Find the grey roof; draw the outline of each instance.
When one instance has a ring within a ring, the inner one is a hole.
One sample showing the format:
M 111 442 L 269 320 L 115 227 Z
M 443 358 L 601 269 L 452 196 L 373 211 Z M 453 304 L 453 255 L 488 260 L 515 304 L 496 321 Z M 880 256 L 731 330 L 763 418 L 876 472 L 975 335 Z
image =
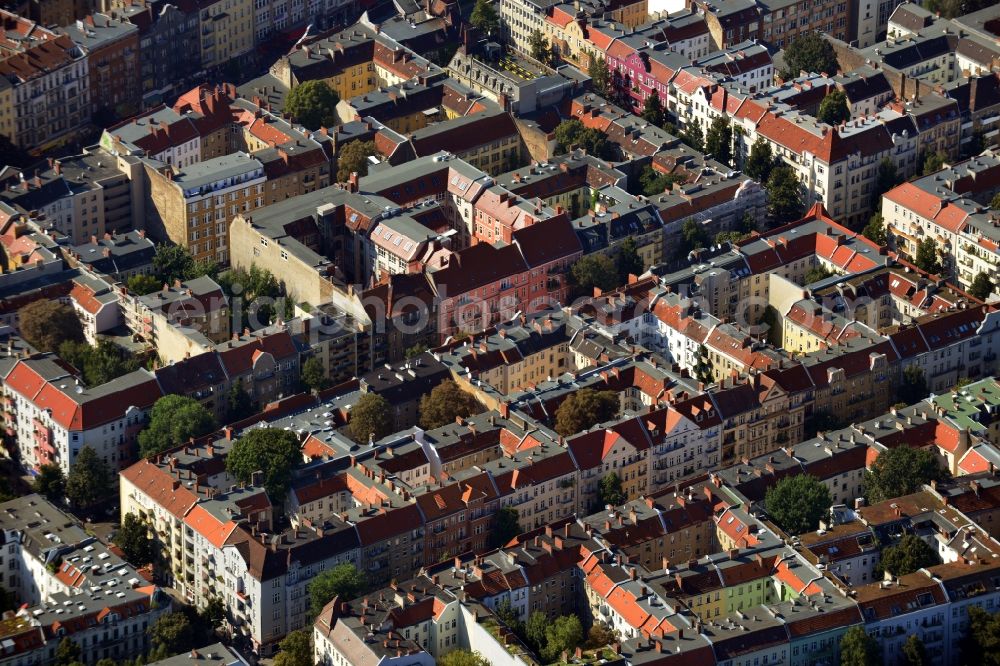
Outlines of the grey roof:
M 187 191 L 202 187 L 209 186 L 230 178 L 246 177 L 253 178 L 258 176 L 263 177 L 263 164 L 258 160 L 242 152 L 237 152 L 196 163 L 188 166 L 173 175 L 173 181 Z
M 233 649 L 220 643 L 216 643 L 203 647 L 197 648 L 192 651 L 150 663 L 147 666 L 244 666 L 248 663 Z

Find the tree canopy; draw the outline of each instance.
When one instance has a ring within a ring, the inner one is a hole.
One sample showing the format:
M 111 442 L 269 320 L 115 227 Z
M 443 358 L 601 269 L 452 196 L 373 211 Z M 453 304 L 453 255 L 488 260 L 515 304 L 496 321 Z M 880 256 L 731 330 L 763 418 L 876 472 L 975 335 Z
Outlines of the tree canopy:
M 585 256 L 573 264 L 570 271 L 570 278 L 575 287 L 574 292 L 580 296 L 592 296 L 595 287 L 605 291 L 613 290 L 621 284 L 617 268 L 613 260 L 604 254 L 593 253 Z
M 21 308 L 18 312 L 19 329 L 23 338 L 41 352 L 56 352 L 65 341 L 84 342 L 85 338 L 83 328 L 72 307 L 53 300 L 37 300 Z
M 420 402 L 420 427 L 426 429 L 433 429 L 456 421 L 457 417 L 467 417 L 484 410 L 471 394 L 465 391 L 453 380 L 445 380 L 433 388 L 430 393 L 424 395 Z
M 678 138 L 688 146 L 699 152 L 705 152 L 705 141 L 704 132 L 698 119 L 694 118 L 688 121 L 678 134 Z
M 441 657 L 437 659 L 438 666 L 490 666 L 490 662 L 480 653 L 456 648 L 446 653 Z
M 151 563 L 155 560 L 157 548 L 154 542 L 149 536 L 149 526 L 143 518 L 132 513 L 128 513 L 124 517 L 114 539 L 115 543 L 122 549 L 128 562 L 137 567 L 141 567 Z
M 897 390 L 897 400 L 907 405 L 912 405 L 924 399 L 930 393 L 923 370 L 919 366 L 914 364 L 906 367 L 903 372 L 902 380 Z
M 610 75 L 605 58 L 599 54 L 591 54 L 588 69 L 588 76 L 590 77 L 593 90 L 606 99 L 611 96 Z
M 897 577 L 906 575 L 917 571 L 922 568 L 939 564 L 941 560 L 936 553 L 924 540 L 913 534 L 905 534 L 897 544 L 884 547 L 876 567 L 876 573 L 880 574 L 886 571 Z
M 773 168 L 765 185 L 768 195 L 768 202 L 769 212 L 780 222 L 787 222 L 792 221 L 800 217 L 803 211 L 803 202 L 799 180 L 791 167 L 783 166 Z
M 824 265 L 820 264 L 810 269 L 804 276 L 804 283 L 808 285 L 831 277 L 835 274 L 831 270 Z
M 727 117 L 722 114 L 714 118 L 709 126 L 705 136 L 705 152 L 724 165 L 731 165 L 733 156 L 733 129 Z
M 899 173 L 896 165 L 889 157 L 885 157 L 881 161 L 878 168 L 873 193 L 872 207 L 876 210 L 880 208 L 882 196 L 887 192 L 903 182 L 903 178 Z
M 66 496 L 74 506 L 84 510 L 92 509 L 108 499 L 108 490 L 113 487 L 113 475 L 107 464 L 98 456 L 94 449 L 88 446 L 84 446 L 71 467 L 66 483 Z
M 598 490 L 599 502 L 601 508 L 608 505 L 617 506 L 625 502 L 627 498 L 623 492 L 620 477 L 614 472 L 609 472 L 601 479 Z
M 352 141 L 341 148 L 337 156 L 337 182 L 347 182 L 352 172 L 356 172 L 360 178 L 368 175 L 369 157 L 380 155 L 374 141 Z
M 196 632 L 187 614 L 183 612 L 170 612 L 161 616 L 148 630 L 151 644 L 155 646 L 163 646 L 169 654 L 176 654 L 189 651 L 196 646 L 193 642 Z
M 493 4 L 490 0 L 477 0 L 469 19 L 470 23 L 488 36 L 492 36 L 499 28 L 499 16 Z
M 863 236 L 875 243 L 883 246 L 887 244 L 887 233 L 885 228 L 884 219 L 881 214 L 877 213 L 870 218 L 868 223 L 862 231 Z
M 303 363 L 301 371 L 301 379 L 304 385 L 311 391 L 320 391 L 330 387 L 330 381 L 326 376 L 322 363 L 318 357 L 312 356 Z
M 81 650 L 78 644 L 68 637 L 64 637 L 60 641 L 57 647 L 56 654 L 56 666 L 69 666 L 80 661 L 81 657 Z
M 796 535 L 817 529 L 819 523 L 829 512 L 832 502 L 829 490 L 820 480 L 813 476 L 804 474 L 786 477 L 767 490 L 765 500 L 767 512 L 772 521 L 789 534 Z
M 788 80 L 799 76 L 801 72 L 812 73 L 825 73 L 831 76 L 837 73 L 839 67 L 835 51 L 829 42 L 819 32 L 808 32 L 800 35 L 784 49 L 783 55 L 785 66 L 781 73 L 782 78 Z
M 496 514 L 495 543 L 496 547 L 502 547 L 512 539 L 522 533 L 522 529 L 519 523 L 519 516 L 517 511 L 512 507 L 508 506 L 500 509 Z
M 697 356 L 693 371 L 696 380 L 706 385 L 711 385 L 714 381 L 713 367 L 709 358 L 709 353 L 707 348 L 704 344 L 700 344 L 698 348 Z
M 590 155 L 602 159 L 610 159 L 614 153 L 614 147 L 608 140 L 606 134 L 595 129 L 584 126 L 582 122 L 576 119 L 571 119 L 560 122 L 554 132 L 558 152 L 563 153 L 572 148 L 581 147 Z
M 254 428 L 242 436 L 232 447 L 226 459 L 226 470 L 239 481 L 250 484 L 255 472 L 262 471 L 262 482 L 272 502 L 281 504 L 291 482 L 292 470 L 301 459 L 301 450 L 298 439 L 294 432 L 275 428 Z
M 576 647 L 582 643 L 584 636 L 581 621 L 576 615 L 562 615 L 546 626 L 546 645 L 540 655 L 548 662 L 556 661 L 564 651 L 572 654 Z
M 926 154 L 922 161 L 922 175 L 930 175 L 941 170 L 944 166 L 948 158 L 946 154 L 941 151 L 937 151 Z
M 911 634 L 907 639 L 903 646 L 903 666 L 930 666 L 930 662 L 923 642 L 918 634 Z
M 613 391 L 596 391 L 592 389 L 586 388 L 570 394 L 557 409 L 555 415 L 555 429 L 559 434 L 567 437 L 588 429 L 598 423 L 605 422 L 614 418 L 618 415 L 619 407 L 619 400 L 617 394 Z
M 841 638 L 840 643 L 841 666 L 881 666 L 881 649 L 879 643 L 865 632 L 863 625 L 854 625 L 847 630 Z
M 543 64 L 549 64 L 553 58 L 553 53 L 545 36 L 541 31 L 536 29 L 529 37 L 529 50 L 531 57 Z
M 619 282 L 622 284 L 627 283 L 629 275 L 641 275 L 644 271 L 645 267 L 642 259 L 638 252 L 636 241 L 630 236 L 623 241 L 619 247 L 619 252 L 616 256 L 615 261 L 616 267 L 619 277 Z
M 164 243 L 157 246 L 153 260 L 153 268 L 161 287 L 163 283 L 172 285 L 178 280 L 184 281 L 207 275 L 214 279 L 217 273 L 216 266 L 210 262 L 196 262 L 186 248 L 178 245 Z
M 993 292 L 995 285 L 993 281 L 987 273 L 983 272 L 979 272 L 975 277 L 968 292 L 977 299 L 985 301 Z
M 274 666 L 313 666 L 314 662 L 312 648 L 312 630 L 301 629 L 289 633 L 278 643 L 279 651 L 274 658 Z
M 943 269 L 939 259 L 937 242 L 932 238 L 928 237 L 918 241 L 914 263 L 918 268 L 931 274 L 937 274 L 941 273 Z
M 343 563 L 322 572 L 313 579 L 307 586 L 310 606 L 310 615 L 314 617 L 318 616 L 326 604 L 336 597 L 346 601 L 355 597 L 365 588 L 366 582 L 364 575 L 353 564 Z
M 835 126 L 850 119 L 850 111 L 848 105 L 846 94 L 838 88 L 828 93 L 826 97 L 820 103 L 817 115 L 817 119 L 822 122 Z
M 376 441 L 390 434 L 394 431 L 393 415 L 388 401 L 379 394 L 369 392 L 362 395 L 358 401 L 351 409 L 350 414 L 349 429 L 354 440 L 360 443 L 367 443 L 370 436 Z
M 658 127 L 663 126 L 665 119 L 665 112 L 658 92 L 654 90 L 645 100 L 641 116 L 645 121 Z
M 760 183 L 766 184 L 775 165 L 775 161 L 770 144 L 763 138 L 758 138 L 751 147 L 750 153 L 744 165 L 744 171 L 751 178 Z
M 681 242 L 678 246 L 677 252 L 679 256 L 685 257 L 694 250 L 704 248 L 708 242 L 708 237 L 705 231 L 705 227 L 696 220 L 689 218 L 682 224 L 681 231 Z
M 32 490 L 42 495 L 51 501 L 57 504 L 61 503 L 65 496 L 66 488 L 66 480 L 61 467 L 55 463 L 49 463 L 41 466 L 32 484 Z
M 134 355 L 126 353 L 124 349 L 107 339 L 100 339 L 95 347 L 86 343 L 68 340 L 60 344 L 58 352 L 60 357 L 80 371 L 86 384 L 90 386 L 99 386 L 125 374 L 135 371 L 141 367 L 140 359 Z
M 162 283 L 156 276 L 145 274 L 137 274 L 127 279 L 126 285 L 130 292 L 140 295 L 146 295 L 155 292 L 162 288 Z
M 969 625 L 961 644 L 961 663 L 971 665 L 994 666 L 1000 666 L 1000 614 L 990 613 L 976 605 L 970 603 L 967 607 Z
M 675 183 L 684 183 L 687 179 L 686 175 L 679 173 L 662 173 L 656 170 L 650 165 L 645 165 L 639 175 L 639 185 L 641 186 L 643 194 L 650 197 L 661 194 L 668 189 L 672 188 Z
M 284 107 L 284 111 L 310 130 L 317 130 L 324 126 L 337 125 L 336 107 L 339 101 L 339 96 L 325 81 L 316 79 L 304 82 L 292 88 L 287 96 Z
M 863 483 L 866 497 L 869 503 L 876 503 L 916 492 L 925 484 L 931 481 L 941 481 L 948 477 L 947 471 L 941 468 L 935 455 L 927 449 L 913 449 L 906 446 L 898 446 L 879 454 L 869 470 L 865 472 Z
M 139 433 L 138 439 L 141 457 L 149 457 L 174 447 L 185 444 L 192 438 L 197 438 L 212 432 L 217 427 L 214 418 L 202 404 L 192 398 L 171 393 L 158 399 L 150 412 L 150 419 L 146 428 Z

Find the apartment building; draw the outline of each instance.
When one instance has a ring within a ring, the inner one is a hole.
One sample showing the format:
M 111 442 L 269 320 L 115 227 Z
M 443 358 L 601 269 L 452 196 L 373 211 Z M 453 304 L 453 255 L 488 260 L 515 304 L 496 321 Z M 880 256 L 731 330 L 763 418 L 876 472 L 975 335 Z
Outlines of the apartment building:
M 118 118 L 131 116 L 141 108 L 141 71 L 139 39 L 139 30 L 137 26 L 121 18 L 99 13 L 94 13 L 62 29 L 86 55 L 88 65 L 91 112 L 99 117 Z
M 0 75 L 6 81 L 1 86 L 9 91 L 5 95 L 9 104 L 2 120 L 6 135 L 15 145 L 24 149 L 43 150 L 63 144 L 89 123 L 91 110 L 90 77 L 86 53 L 67 36 L 58 34 L 36 23 L 5 10 L 0 10 L 5 35 L 0 41 Z
M 201 41 L 200 45 L 202 66 L 206 69 L 223 66 L 229 61 L 245 55 L 255 47 L 254 24 L 254 4 L 249 0 L 198 0 L 198 7 L 200 14 Z
M 163 103 L 167 103 L 194 84 L 193 78 L 202 69 L 200 23 L 200 15 L 197 4 L 191 0 L 172 3 L 165 0 L 153 0 L 117 8 L 118 14 L 138 28 L 139 65 L 141 108 L 151 108 Z
M 70 640 L 78 647 L 80 659 L 90 663 L 103 659 L 136 659 L 150 649 L 148 631 L 159 618 L 171 610 L 170 596 L 141 576 L 134 567 L 84 529 L 83 525 L 40 495 L 30 494 L 0 504 L 0 523 L 4 536 L 5 576 L 4 585 L 22 604 L 16 611 L 9 611 L 0 627 L 0 639 L 4 644 L 3 663 L 13 665 L 54 663 L 61 641 Z
M 148 411 L 162 394 L 152 374 L 145 370 L 138 370 L 99 386 L 86 386 L 74 370 L 53 354 L 37 354 L 6 365 L 2 382 L 4 397 L 4 420 L 11 435 L 15 438 L 19 457 L 25 468 L 37 471 L 44 464 L 58 464 L 67 475 L 83 447 L 91 447 L 112 470 L 121 469 L 135 460 L 137 454 L 136 437 L 144 425 Z
M 202 161 L 182 168 L 159 166 L 151 161 L 144 164 L 148 181 L 147 206 L 147 229 L 153 236 L 169 240 L 187 249 L 195 259 L 225 264 L 229 262 L 229 224 L 233 218 L 263 206 L 266 180 L 264 166 L 259 160 L 244 153 L 234 153 L 225 156 Z
M 894 249 L 914 258 L 919 243 L 927 239 L 935 240 L 945 274 L 954 279 L 964 288 L 970 288 L 977 274 L 994 275 L 1000 262 L 1000 254 L 997 249 L 1000 235 L 994 215 L 988 210 L 988 203 L 1000 188 L 993 182 L 1000 171 L 1000 161 L 993 150 L 946 168 L 932 175 L 916 179 L 887 192 L 882 198 L 882 213 Z

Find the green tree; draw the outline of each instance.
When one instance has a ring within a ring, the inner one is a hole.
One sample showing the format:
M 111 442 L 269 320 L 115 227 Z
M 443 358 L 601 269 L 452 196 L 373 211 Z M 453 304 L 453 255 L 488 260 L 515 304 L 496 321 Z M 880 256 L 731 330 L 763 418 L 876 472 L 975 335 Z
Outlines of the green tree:
M 66 480 L 61 467 L 55 463 L 49 463 L 41 466 L 37 475 L 32 484 L 32 491 L 42 495 L 52 502 L 57 504 L 61 503 L 65 496 L 66 488 Z
M 644 103 L 644 107 L 641 116 L 646 122 L 658 127 L 662 126 L 665 120 L 664 109 L 658 92 L 654 90 L 646 99 Z
M 887 233 L 885 228 L 884 219 L 880 213 L 876 213 L 871 217 L 869 222 L 864 228 L 862 232 L 863 236 L 875 243 L 883 246 L 887 244 Z
M 968 665 L 1000 666 L 1000 615 L 989 613 L 979 606 L 970 604 L 967 608 L 969 625 L 961 644 L 961 652 L 962 658 L 960 663 Z
M 588 68 L 588 76 L 590 77 L 593 90 L 598 94 L 606 99 L 610 98 L 611 94 L 610 75 L 605 58 L 599 54 L 591 54 L 590 61 Z
M 832 503 L 829 489 L 814 476 L 803 474 L 785 477 L 766 491 L 765 504 L 771 520 L 789 534 L 796 535 L 817 529 L 820 520 L 828 514 Z
M 817 119 L 821 122 L 835 126 L 850 119 L 850 111 L 845 93 L 839 89 L 835 89 L 828 94 L 821 102 L 818 110 Z
M 876 210 L 880 208 L 882 196 L 887 192 L 903 182 L 903 178 L 899 175 L 897 166 L 890 158 L 886 157 L 881 160 L 877 171 L 875 184 L 873 192 L 873 198 L 872 205 Z
M 519 523 L 519 517 L 518 512 L 513 508 L 508 506 L 500 509 L 496 514 L 495 543 L 496 547 L 502 547 L 515 537 L 522 533 L 522 529 Z
M 570 271 L 570 278 L 575 288 L 576 295 L 589 296 L 593 295 L 595 286 L 603 292 L 615 289 L 620 284 L 618 271 L 613 260 L 604 254 L 594 253 L 585 256 L 573 264 Z
M 931 274 L 939 274 L 942 270 L 942 266 L 939 260 L 937 242 L 932 238 L 928 237 L 919 241 L 917 245 L 916 255 L 914 258 L 914 263 L 918 268 Z
M 71 466 L 66 485 L 66 496 L 74 506 L 84 510 L 90 510 L 108 498 L 108 489 L 113 487 L 113 476 L 107 465 L 90 446 L 84 446 Z
M 649 165 L 645 165 L 639 175 L 639 183 L 642 188 L 643 193 L 647 196 L 652 197 L 660 194 L 677 183 L 684 184 L 687 180 L 687 176 L 682 173 L 662 173 L 654 169 Z
M 493 4 L 490 0 L 477 0 L 473 10 L 470 16 L 470 23 L 475 27 L 488 36 L 492 36 L 499 28 L 499 16 Z
M 130 292 L 139 295 L 146 295 L 157 291 L 162 288 L 162 283 L 156 276 L 145 274 L 139 274 L 131 277 L 125 282 Z
M 828 278 L 834 275 L 833 271 L 832 271 L 822 264 L 819 264 L 811 269 L 804 275 L 804 284 L 808 285 Z
M 313 666 L 314 662 L 312 651 L 312 630 L 301 629 L 287 634 L 285 638 L 280 641 L 278 654 L 274 658 L 274 666 Z
M 554 131 L 554 137 L 557 144 L 557 150 L 562 153 L 566 152 L 571 147 L 577 144 L 585 128 L 582 122 L 576 119 L 562 120 Z
M 226 471 L 242 483 L 250 483 L 255 472 L 259 471 L 263 473 L 263 484 L 272 502 L 281 504 L 291 482 L 292 470 L 302 459 L 300 445 L 295 432 L 272 428 L 254 428 L 240 438 L 233 446 L 226 459 Z
M 187 614 L 183 612 L 170 612 L 161 616 L 148 630 L 151 644 L 155 646 L 162 646 L 168 654 L 177 654 L 190 651 L 195 646 L 193 640 L 196 636 L 196 628 L 192 624 Z
M 340 100 L 338 94 L 324 80 L 310 80 L 302 83 L 291 89 L 287 96 L 284 107 L 285 112 L 307 128 L 314 131 L 326 126 L 337 125 L 336 106 Z
M 604 507 L 608 505 L 615 506 L 623 504 L 627 499 L 623 492 L 622 487 L 621 480 L 615 472 L 609 472 L 601 479 L 598 490 L 598 499 L 600 507 Z
M 839 68 L 835 51 L 828 41 L 818 32 L 808 32 L 801 35 L 785 48 L 783 55 L 785 66 L 781 73 L 781 77 L 786 80 L 798 77 L 800 72 L 813 73 L 824 73 L 833 76 Z
M 72 307 L 62 304 L 56 300 L 35 300 L 18 310 L 18 323 L 22 337 L 34 347 L 43 352 L 55 352 L 63 342 L 70 341 L 83 342 L 85 338 L 82 326 Z
M 698 349 L 696 361 L 693 369 L 693 373 L 697 381 L 707 386 L 715 382 L 714 378 L 713 367 L 710 360 L 708 349 L 704 344 L 700 344 Z
M 331 382 L 326 376 L 322 363 L 318 357 L 312 356 L 303 363 L 301 373 L 301 378 L 304 385 L 311 391 L 321 391 L 329 387 Z
M 688 146 L 699 152 L 705 152 L 704 132 L 698 119 L 690 119 L 679 133 L 678 138 Z
M 946 154 L 940 151 L 937 151 L 926 155 L 922 161 L 922 175 L 926 176 L 935 173 L 943 168 L 948 158 Z
M 614 152 L 614 147 L 605 133 L 593 128 L 585 128 L 579 138 L 579 142 L 589 155 L 605 160 L 609 160 L 613 158 Z
M 141 457 L 150 457 L 174 447 L 185 444 L 192 438 L 197 438 L 216 430 L 216 424 L 214 418 L 202 404 L 190 397 L 172 394 L 158 399 L 151 410 L 149 424 L 138 436 Z
M 354 565 L 349 563 L 344 563 L 322 572 L 309 583 L 307 588 L 309 597 L 311 617 L 317 617 L 323 609 L 335 596 L 344 601 L 351 600 L 365 588 L 366 582 L 364 574 L 356 569 Z
M 490 666 L 490 662 L 481 653 L 456 648 L 446 653 L 436 661 L 441 666 Z
M 139 359 L 134 355 L 126 353 L 124 349 L 107 339 L 100 339 L 95 347 L 86 343 L 67 340 L 60 345 L 58 352 L 60 357 L 81 372 L 85 383 L 91 386 L 98 386 L 142 367 Z
M 352 141 L 341 148 L 337 156 L 337 181 L 342 183 L 348 181 L 352 173 L 357 173 L 359 178 L 367 175 L 370 162 L 369 157 L 381 155 L 374 141 Z
M 212 632 L 220 628 L 226 618 L 226 607 L 222 600 L 217 597 L 212 597 L 198 615 L 200 623 L 211 628 Z
M 886 450 L 879 455 L 864 476 L 863 484 L 868 502 L 873 504 L 916 492 L 925 484 L 931 481 L 940 481 L 948 478 L 948 472 L 941 468 L 934 454 L 925 449 L 912 449 L 905 445 Z
M 691 252 L 705 247 L 708 241 L 704 226 L 695 220 L 690 218 L 683 223 L 681 230 L 681 242 L 678 246 L 678 254 L 684 258 Z
M 842 636 L 840 642 L 841 666 L 881 666 L 881 650 L 878 642 L 865 632 L 863 625 L 856 625 L 849 628 Z
M 546 645 L 547 640 L 546 633 L 549 623 L 547 616 L 543 613 L 539 611 L 535 611 L 530 614 L 525 626 L 525 634 L 530 647 L 532 647 L 536 653 L 540 653 Z
M 803 203 L 800 185 L 795 173 L 789 166 L 778 166 L 773 169 L 765 185 L 769 200 L 768 204 L 769 212 L 782 223 L 794 220 L 800 217 L 803 211 Z
M 993 292 L 995 285 L 987 273 L 983 272 L 979 272 L 975 277 L 970 287 L 969 292 L 971 295 L 980 300 L 985 301 Z
M 928 396 L 929 390 L 923 370 L 918 365 L 910 365 L 904 369 L 901 383 L 897 390 L 897 400 L 907 405 L 915 404 Z
M 613 391 L 597 391 L 593 389 L 585 388 L 570 394 L 558 407 L 555 414 L 555 430 L 561 435 L 568 437 L 588 429 L 599 423 L 608 421 L 618 416 L 619 406 L 619 400 L 617 394 Z
M 244 390 L 243 386 L 242 379 L 238 378 L 236 382 L 232 384 L 227 394 L 226 400 L 227 414 L 227 421 L 231 423 L 242 420 L 251 416 L 258 411 L 251 396 Z
M 407 360 L 415 358 L 426 352 L 430 349 L 427 344 L 422 343 L 417 343 L 405 350 L 404 356 Z
M 629 275 L 641 275 L 644 271 L 644 264 L 642 259 L 637 250 L 637 245 L 635 239 L 630 236 L 623 241 L 619 248 L 619 252 L 616 256 L 615 261 L 617 271 L 619 279 L 619 283 L 623 284 L 627 283 Z
M 376 441 L 390 434 L 394 431 L 393 415 L 388 401 L 380 395 L 375 393 L 365 393 L 351 409 L 350 414 L 349 429 L 353 438 L 360 443 L 367 443 L 370 436 Z
M 66 637 L 61 639 L 57 647 L 56 654 L 56 666 L 69 666 L 74 663 L 80 661 L 81 657 L 81 651 L 79 646 L 71 638 Z
M 733 156 L 732 150 L 733 136 L 733 129 L 727 117 L 722 114 L 713 119 L 705 135 L 705 152 L 724 165 L 731 165 Z
M 530 36 L 528 41 L 530 56 L 542 64 L 548 64 L 552 56 L 547 39 L 541 31 L 536 29 Z
M 930 666 L 930 662 L 927 656 L 926 650 L 923 642 L 918 634 L 911 634 L 903 646 L 903 666 Z
M 933 566 L 941 562 L 936 552 L 924 541 L 919 537 L 913 534 L 906 534 L 896 544 L 883 548 L 880 558 L 876 566 L 876 573 L 880 575 L 887 571 L 897 577 L 907 575 L 925 567 Z
M 725 243 L 730 243 L 734 245 L 747 238 L 749 234 L 739 231 L 725 231 L 717 233 L 714 240 L 714 244 L 718 245 L 722 245 Z
M 576 647 L 580 645 L 584 636 L 581 621 L 576 615 L 564 615 L 559 617 L 546 628 L 546 646 L 541 655 L 548 661 L 556 661 L 564 651 L 572 654 Z
M 143 518 L 132 513 L 128 513 L 124 517 L 114 539 L 116 544 L 121 548 L 125 555 L 125 559 L 131 564 L 137 567 L 141 567 L 151 563 L 155 560 L 157 548 L 153 541 L 149 536 L 149 526 Z
M 195 268 L 195 263 L 189 252 L 181 246 L 163 243 L 157 246 L 153 259 L 153 268 L 161 283 L 172 285 L 178 280 L 188 280 Z
M 994 210 L 1000 210 L 1000 191 L 991 199 L 990 208 Z
M 433 388 L 430 393 L 424 395 L 420 402 L 420 427 L 427 430 L 456 422 L 457 417 L 464 418 L 483 411 L 482 407 L 471 394 L 466 392 L 454 380 L 445 380 Z
M 751 147 L 750 153 L 745 163 L 744 168 L 745 173 L 751 178 L 760 183 L 767 183 L 771 173 L 775 165 L 775 161 L 770 144 L 763 138 L 758 138 Z

